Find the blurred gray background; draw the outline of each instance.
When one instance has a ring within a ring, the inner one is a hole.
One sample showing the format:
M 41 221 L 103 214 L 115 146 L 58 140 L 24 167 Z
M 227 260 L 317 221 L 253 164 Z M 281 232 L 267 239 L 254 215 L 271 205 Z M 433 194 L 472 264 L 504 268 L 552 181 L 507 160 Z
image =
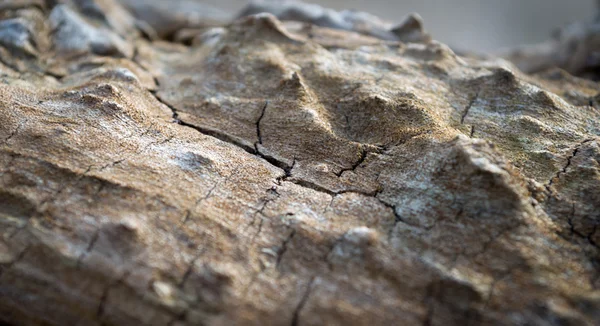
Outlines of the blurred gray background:
M 487 52 L 518 44 L 540 42 L 549 38 L 553 30 L 570 22 L 592 19 L 597 13 L 596 0 L 398 0 L 394 1 L 382 0 L 363 1 L 357 0 L 326 0 L 322 1 L 305 1 L 336 9 L 353 9 L 370 12 L 393 22 L 399 22 L 406 13 L 417 12 L 423 17 L 426 29 L 437 39 L 456 48 Z M 206 3 L 230 12 L 236 12 L 246 4 L 247 0 L 202 0 Z

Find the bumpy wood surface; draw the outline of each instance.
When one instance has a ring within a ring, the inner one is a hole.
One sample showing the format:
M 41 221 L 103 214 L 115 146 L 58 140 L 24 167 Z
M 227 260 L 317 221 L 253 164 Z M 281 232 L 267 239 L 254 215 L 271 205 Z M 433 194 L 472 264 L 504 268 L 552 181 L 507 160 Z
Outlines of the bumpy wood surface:
M 279 20 L 269 14 L 258 14 L 216 27 L 218 19 L 156 30 L 157 18 L 140 9 L 134 14 L 113 0 L 49 1 L 22 0 L 0 3 L 0 321 L 20 325 L 414 325 L 516 324 L 529 325 L 596 325 L 600 323 L 600 111 L 599 84 L 553 69 L 531 77 L 501 59 L 481 60 L 458 57 L 444 44 L 422 38 L 421 43 L 400 43 L 350 31 Z M 421 24 L 414 24 L 416 36 L 422 32 Z

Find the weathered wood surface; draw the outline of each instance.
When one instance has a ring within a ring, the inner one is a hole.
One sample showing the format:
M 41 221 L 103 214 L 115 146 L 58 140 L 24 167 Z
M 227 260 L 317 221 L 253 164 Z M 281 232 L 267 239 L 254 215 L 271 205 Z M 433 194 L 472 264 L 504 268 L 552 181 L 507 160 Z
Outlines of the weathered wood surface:
M 530 77 L 502 59 L 481 60 L 458 57 L 445 45 L 424 39 L 422 43 L 399 43 L 349 31 L 280 21 L 268 13 L 242 18 L 230 24 L 184 24 L 175 31 L 155 31 L 156 22 L 136 20 L 128 10 L 112 0 L 89 1 L 10 1 L 0 7 L 0 321 L 17 325 L 320 325 L 454 325 L 477 324 L 596 325 L 600 323 L 600 230 L 600 112 L 599 85 L 556 69 Z

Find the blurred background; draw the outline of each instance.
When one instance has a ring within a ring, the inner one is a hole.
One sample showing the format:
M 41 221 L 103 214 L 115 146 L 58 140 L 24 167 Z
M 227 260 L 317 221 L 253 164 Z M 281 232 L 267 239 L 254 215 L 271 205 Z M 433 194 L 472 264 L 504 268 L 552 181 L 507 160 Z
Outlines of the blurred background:
M 352 9 L 366 11 L 393 22 L 399 22 L 407 13 L 416 12 L 423 17 L 426 29 L 431 33 L 434 39 L 441 41 L 457 49 L 467 49 L 487 52 L 526 43 L 535 43 L 547 40 L 555 29 L 570 22 L 592 20 L 597 14 L 597 0 L 394 0 L 373 0 L 369 1 L 351 0 L 325 0 L 323 1 L 304 1 L 336 9 Z M 247 4 L 247 0 L 201 0 L 203 2 L 228 12 L 237 12 Z

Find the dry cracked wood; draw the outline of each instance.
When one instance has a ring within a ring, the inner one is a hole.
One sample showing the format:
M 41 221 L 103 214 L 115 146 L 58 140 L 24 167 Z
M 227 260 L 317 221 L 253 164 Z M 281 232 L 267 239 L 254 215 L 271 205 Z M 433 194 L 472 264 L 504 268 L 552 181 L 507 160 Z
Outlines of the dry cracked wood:
M 147 39 L 154 24 L 145 21 L 143 32 L 130 13 L 113 0 L 64 2 L 18 1 L 0 8 L 0 262 L 0 321 L 20 325 L 243 325 L 396 324 L 452 325 L 481 324 L 594 325 L 600 323 L 600 134 L 599 85 L 555 69 L 535 76 L 524 75 L 506 61 L 461 58 L 437 41 L 420 44 L 389 42 L 350 32 L 280 21 L 268 14 L 253 15 L 196 36 L 193 47 Z

